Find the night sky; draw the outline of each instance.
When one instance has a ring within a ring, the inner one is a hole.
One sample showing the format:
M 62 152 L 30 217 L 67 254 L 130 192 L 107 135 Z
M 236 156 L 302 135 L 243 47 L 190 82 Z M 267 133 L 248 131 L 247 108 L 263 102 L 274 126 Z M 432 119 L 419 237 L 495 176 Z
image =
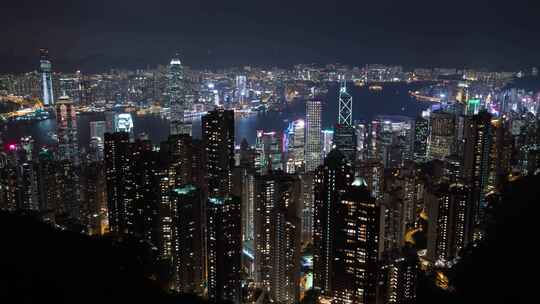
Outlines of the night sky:
M 102 71 L 113 67 L 126 68 L 151 67 L 168 62 L 175 50 L 179 50 L 185 63 L 194 67 L 224 67 L 234 65 L 285 65 L 310 62 L 325 63 L 339 62 L 356 65 L 368 63 L 401 64 L 408 66 L 443 66 L 512 69 L 536 65 L 540 67 L 540 11 L 538 1 L 512 0 L 448 0 L 444 1 L 388 0 L 367 1 L 311 0 L 264 1 L 224 0 L 217 1 L 201 0 L 184 1 L 154 0 L 38 0 L 0 1 L 0 72 L 21 72 L 36 69 L 39 47 L 49 47 L 55 70 L 68 71 L 79 69 L 88 72 Z

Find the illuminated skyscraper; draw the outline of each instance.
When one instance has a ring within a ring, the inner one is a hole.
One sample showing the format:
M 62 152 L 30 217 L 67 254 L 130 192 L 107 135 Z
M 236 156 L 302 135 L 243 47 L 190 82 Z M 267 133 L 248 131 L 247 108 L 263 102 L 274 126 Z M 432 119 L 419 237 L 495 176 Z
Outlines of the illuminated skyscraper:
M 336 212 L 340 197 L 347 189 L 353 180 L 353 173 L 350 165 L 343 154 L 338 150 L 332 150 L 324 160 L 324 164 L 316 170 L 314 189 L 314 220 L 313 229 L 314 251 L 314 286 L 326 295 L 332 295 L 333 279 L 333 264 L 335 252 L 336 221 L 341 220 L 336 217 Z
M 338 120 L 338 124 L 352 127 L 352 96 L 347 92 L 346 81 L 343 75 L 340 82 L 339 99 Z
M 281 171 L 275 171 L 267 175 L 256 177 L 255 190 L 257 194 L 255 202 L 255 262 L 256 282 L 260 283 L 269 293 L 273 300 L 280 303 L 297 303 L 299 295 L 300 255 L 301 221 L 299 216 L 300 212 L 301 187 L 299 179 L 293 175 L 286 174 Z
M 322 139 L 322 156 L 323 158 L 327 156 L 333 148 L 333 141 L 334 131 L 332 130 L 323 130 L 321 131 Z
M 236 197 L 228 197 L 224 199 L 214 197 L 210 197 L 207 203 L 206 216 L 207 282 L 208 296 L 210 300 L 215 301 L 225 300 L 235 303 L 239 303 L 240 299 L 240 287 L 241 255 L 242 251 L 241 238 L 241 206 L 240 199 Z
M 335 210 L 335 224 L 334 247 L 332 263 L 332 268 L 334 275 L 332 279 L 331 296 L 336 303 L 375 303 L 376 299 L 378 267 L 377 263 L 379 256 L 380 208 L 365 186 L 360 182 L 355 181 L 345 193 L 341 195 Z
M 46 106 L 50 106 L 54 105 L 54 99 L 52 81 L 52 66 L 51 62 L 49 58 L 49 54 L 47 49 L 40 49 L 40 68 L 42 76 L 42 92 L 43 104 Z
M 257 135 L 255 148 L 257 153 L 257 156 L 255 160 L 255 166 L 257 170 L 260 174 L 264 174 L 271 170 L 283 170 L 282 151 L 282 141 L 276 132 L 265 132 L 261 130 L 257 130 Z
M 314 187 L 314 172 L 308 172 L 300 175 L 302 190 L 302 198 L 301 196 L 302 204 L 301 208 L 302 226 L 302 244 L 312 243 L 313 239 L 313 221 Z
M 187 98 L 187 94 L 186 81 L 184 75 L 184 70 L 178 54 L 171 60 L 169 67 L 168 80 L 168 85 L 167 89 L 169 97 L 169 104 L 171 113 L 170 124 L 171 127 L 170 134 L 191 134 L 192 128 L 191 122 L 187 121 L 185 117 L 185 113 L 192 110 L 192 105 L 190 99 Z
M 322 144 L 321 137 L 321 122 L 322 102 L 319 100 L 308 100 L 306 103 L 306 129 L 305 152 L 305 172 L 313 172 L 321 163 L 321 154 L 322 150 L 321 145 Z
M 61 96 L 55 106 L 56 108 L 57 127 L 59 160 L 68 160 L 77 166 L 80 162 L 80 159 L 78 143 L 78 139 L 77 120 L 75 108 L 71 98 L 65 96 Z
M 304 153 L 305 139 L 305 123 L 303 119 L 299 119 L 290 123 L 290 124 L 284 135 L 285 149 L 287 153 L 287 162 L 286 171 L 289 173 L 293 173 L 299 170 L 303 169 L 305 157 Z
M 409 248 L 405 248 L 401 251 L 397 250 L 386 253 L 383 259 L 381 269 L 382 275 L 384 303 L 391 304 L 411 304 L 416 303 L 417 285 L 419 268 L 418 263 L 419 263 L 416 251 Z
M 172 259 L 174 280 L 177 291 L 185 293 L 201 293 L 203 289 L 204 252 L 203 229 L 202 219 L 204 219 L 204 199 L 200 189 L 190 185 L 185 185 L 182 187 L 173 189 L 170 196 L 172 224 Z
M 132 215 L 132 210 L 134 186 L 129 181 L 133 165 L 130 161 L 129 156 L 129 133 L 106 133 L 104 147 L 105 171 L 109 219 L 109 231 L 117 233 L 124 233 L 128 231 L 129 220 L 127 219 Z
M 429 125 L 428 120 L 420 116 L 415 119 L 414 141 L 414 145 L 413 149 L 414 159 L 417 160 L 423 160 L 426 158 L 427 150 L 427 144 L 429 132 Z
M 123 113 L 115 115 L 114 120 L 114 126 L 115 132 L 124 132 L 129 133 L 132 138 L 135 135 L 133 134 L 134 130 L 134 125 L 133 120 L 131 114 L 127 113 Z
M 357 142 L 356 147 L 356 154 L 357 160 L 363 160 L 366 156 L 367 158 L 367 129 L 366 124 L 362 123 L 360 123 L 356 125 L 356 138 Z
M 427 191 L 425 195 L 425 203 L 428 209 L 429 224 L 427 235 L 427 256 L 433 262 L 437 262 L 444 263 L 452 261 L 471 240 L 473 231 L 472 226 L 473 219 L 470 196 L 470 189 L 466 186 L 462 184 L 452 184 L 450 185 L 443 183 Z
M 325 296 L 334 303 L 374 303 L 376 297 L 377 269 L 377 261 L 379 254 L 380 208 L 371 195 L 361 178 L 354 180 L 349 162 L 339 150 L 333 150 L 325 160 L 325 164 L 318 169 L 315 179 L 314 248 L 314 286 Z
M 188 184 L 193 184 L 197 185 L 201 184 L 203 174 L 202 174 L 201 169 L 202 165 L 200 157 L 200 146 L 197 141 L 193 140 L 191 136 L 187 134 L 170 135 L 167 142 L 169 162 L 169 180 L 171 187 L 178 188 Z M 165 146 L 161 148 L 165 151 Z
M 455 124 L 454 115 L 442 112 L 434 112 L 430 114 L 429 133 L 427 152 L 428 159 L 444 159 L 451 155 L 455 148 Z
M 247 79 L 245 75 L 240 75 L 236 76 L 236 89 L 235 93 L 236 101 L 242 105 L 246 103 L 247 95 Z
M 349 162 L 353 163 L 356 159 L 356 148 L 357 144 L 356 139 L 356 132 L 352 124 L 352 96 L 347 92 L 346 81 L 344 75 L 340 83 L 339 99 L 338 120 L 338 124 L 336 124 L 334 131 L 333 143 L 336 149 L 340 150 L 345 155 Z
M 464 173 L 465 180 L 471 187 L 475 221 L 477 225 L 482 221 L 486 205 L 485 196 L 488 190 L 490 165 L 492 160 L 490 154 L 492 150 L 493 136 L 493 129 L 491 121 L 492 116 L 484 110 L 477 115 L 467 118 L 464 130 Z
M 232 171 L 235 163 L 234 158 L 234 140 L 235 136 L 234 125 L 234 111 L 219 108 L 202 117 L 202 136 L 204 156 L 204 169 L 207 189 L 209 197 L 217 197 L 224 198 L 231 194 L 232 180 Z

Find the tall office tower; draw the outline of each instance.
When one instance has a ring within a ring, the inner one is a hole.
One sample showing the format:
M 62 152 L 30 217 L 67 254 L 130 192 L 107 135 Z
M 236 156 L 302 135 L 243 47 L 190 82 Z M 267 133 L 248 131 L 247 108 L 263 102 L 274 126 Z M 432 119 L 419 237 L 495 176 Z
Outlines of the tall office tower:
M 168 73 L 168 84 L 167 89 L 169 97 L 169 105 L 171 110 L 170 127 L 170 134 L 174 135 L 177 134 L 187 134 L 191 135 L 191 130 L 192 126 L 190 122 L 185 119 L 185 112 L 192 110 L 192 105 L 190 99 L 187 98 L 187 91 L 183 67 L 178 54 L 171 60 Z
M 352 96 L 347 91 L 345 78 L 343 75 L 343 79 L 340 82 L 339 101 L 338 118 L 338 122 L 334 128 L 333 145 L 342 152 L 351 163 L 356 160 L 356 132 L 352 124 Z
M 232 170 L 234 166 L 234 111 L 219 108 L 210 112 L 206 115 L 202 117 L 202 138 L 204 150 L 204 169 L 208 193 L 208 197 L 219 197 L 224 198 L 231 193 L 232 181 Z
M 201 294 L 203 290 L 204 268 L 204 236 L 202 219 L 204 219 L 204 196 L 199 188 L 197 188 L 192 185 L 185 185 L 181 187 L 173 189 L 170 194 L 172 226 L 172 254 L 173 276 L 176 290 L 183 293 L 192 293 Z
M 483 110 L 477 115 L 468 118 L 465 126 L 464 135 L 465 142 L 464 145 L 464 174 L 465 182 L 471 186 L 472 198 L 474 213 L 474 221 L 475 225 L 479 225 L 482 221 L 486 205 L 485 196 L 488 189 L 490 162 L 491 162 L 490 155 L 493 137 L 491 121 L 491 115 Z
M 313 239 L 313 223 L 314 189 L 314 172 L 308 172 L 301 175 L 300 176 L 302 188 L 302 200 L 301 213 L 302 223 L 302 244 L 312 243 Z
M 353 179 L 354 174 L 351 166 L 341 151 L 337 150 L 332 150 L 324 160 L 324 165 L 320 166 L 316 172 L 314 188 L 314 220 L 313 229 L 314 251 L 314 286 L 326 295 L 331 295 L 333 290 L 333 265 L 335 249 L 336 222 L 338 219 L 336 215 L 337 206 L 341 195 L 346 192 Z
M 69 161 L 76 166 L 80 164 L 80 159 L 78 143 L 78 139 L 77 120 L 75 108 L 71 98 L 65 96 L 60 97 L 55 105 L 56 109 L 57 130 L 58 136 L 58 147 L 59 159 Z
M 470 189 L 466 186 L 462 184 L 450 184 L 443 183 L 434 186 L 434 188 L 428 190 L 425 195 L 425 203 L 428 209 L 428 214 L 429 222 L 427 236 L 427 256 L 431 261 L 445 264 L 452 261 L 458 256 L 460 252 L 471 240 L 473 232 L 472 227 L 472 222 L 473 218 L 470 197 Z
M 90 124 L 90 137 L 92 138 L 97 137 L 101 138 L 102 142 L 104 139 L 104 135 L 106 132 L 106 122 L 104 121 L 91 121 Z
M 241 206 L 240 199 L 236 197 L 230 196 L 224 199 L 214 197 L 210 197 L 207 202 L 206 217 L 206 232 L 207 282 L 208 296 L 210 300 L 215 301 L 221 300 L 230 301 L 234 303 L 239 303 L 240 299 L 240 278 L 242 245 L 241 244 Z
M 258 130 L 257 133 L 256 143 L 255 147 L 257 154 L 255 161 L 255 166 L 257 170 L 260 174 L 265 174 L 269 171 L 274 170 L 283 170 L 282 149 L 282 141 L 276 133 L 277 132 L 265 132 L 261 130 Z
M 434 112 L 430 114 L 429 134 L 427 152 L 427 157 L 430 159 L 444 159 L 453 153 L 455 142 L 455 124 L 454 115 L 442 112 Z
M 256 282 L 260 283 L 274 301 L 286 303 L 295 303 L 299 300 L 300 250 L 301 225 L 299 211 L 301 195 L 300 180 L 293 175 L 286 174 L 281 171 L 276 171 L 266 175 L 257 177 L 255 189 L 257 195 L 255 203 L 255 262 Z
M 368 137 L 367 131 L 366 124 L 362 123 L 360 123 L 356 125 L 356 138 L 357 142 L 356 147 L 356 154 L 357 160 L 361 161 L 362 160 L 368 157 L 367 144 L 367 135 Z
M 132 208 L 133 202 L 134 185 L 130 182 L 134 164 L 130 161 L 129 133 L 121 132 L 123 133 L 105 133 L 105 140 L 104 151 L 105 169 L 109 222 L 109 230 L 114 233 L 127 233 L 130 220 L 133 212 Z
M 42 92 L 43 104 L 46 106 L 50 106 L 54 105 L 54 98 L 52 80 L 52 66 L 51 62 L 49 58 L 49 54 L 47 49 L 40 49 L 40 69 L 42 77 Z
M 419 261 L 416 252 L 407 246 L 401 250 L 392 251 L 387 253 L 383 258 L 381 267 L 383 286 L 383 303 L 390 304 L 411 304 L 416 303 L 418 272 L 419 272 L 418 265 Z
M 239 104 L 243 105 L 246 103 L 247 95 L 247 77 L 244 75 L 239 75 L 237 76 L 236 77 L 236 87 L 235 92 L 236 102 L 241 103 Z
M 344 75 L 343 78 L 340 82 L 339 98 L 338 120 L 338 124 L 347 126 L 352 127 L 352 96 L 347 92 L 346 81 Z
M 294 173 L 303 170 L 305 163 L 305 156 L 304 152 L 305 140 L 305 122 L 301 118 L 290 123 L 289 126 L 284 135 L 285 147 L 285 151 L 287 154 L 287 158 L 286 169 L 287 173 Z
M 323 130 L 321 131 L 322 139 L 322 156 L 323 158 L 327 156 L 333 148 L 333 143 L 334 131 L 332 130 Z
M 414 134 L 414 123 L 410 118 L 401 116 L 379 116 L 379 121 L 382 128 L 379 133 L 378 144 L 380 144 L 380 155 L 386 167 L 397 167 L 404 161 L 413 158 Z
M 321 130 L 321 122 L 322 102 L 319 100 L 308 100 L 306 103 L 306 130 L 305 153 L 305 171 L 310 172 L 314 171 L 320 165 L 322 160 L 321 155 L 322 150 L 321 143 L 322 145 Z
M 413 154 L 415 160 L 419 160 L 420 161 L 425 160 L 427 152 L 427 146 L 429 131 L 429 124 L 428 120 L 420 116 L 415 119 L 414 132 L 414 150 Z

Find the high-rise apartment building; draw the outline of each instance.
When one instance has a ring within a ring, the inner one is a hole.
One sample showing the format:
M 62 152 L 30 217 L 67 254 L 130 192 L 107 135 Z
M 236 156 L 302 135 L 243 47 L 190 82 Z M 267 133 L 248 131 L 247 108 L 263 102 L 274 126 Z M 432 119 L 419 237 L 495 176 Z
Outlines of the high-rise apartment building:
M 339 149 L 331 152 L 317 172 L 315 179 L 314 247 L 314 287 L 320 290 L 321 294 L 333 302 L 340 303 L 373 303 L 376 299 L 377 277 L 377 262 L 379 254 L 380 208 L 360 177 L 354 183 L 350 165 Z
M 209 299 L 215 301 L 221 300 L 230 301 L 234 303 L 239 303 L 241 295 L 240 292 L 240 279 L 242 246 L 241 237 L 241 204 L 239 198 L 230 196 L 224 199 L 216 197 L 210 197 L 207 202 L 206 215 L 206 242 L 207 274 L 207 287 Z
M 324 164 L 316 172 L 314 190 L 314 221 L 313 225 L 314 255 L 314 287 L 320 289 L 323 294 L 328 295 L 332 294 L 334 268 L 333 266 L 335 247 L 336 223 L 337 219 L 336 212 L 341 195 L 346 192 L 353 179 L 353 170 L 342 152 L 338 150 L 332 150 L 324 160 Z
M 286 174 L 281 171 L 275 171 L 267 175 L 257 176 L 255 184 L 257 196 L 255 202 L 255 265 L 256 281 L 267 290 L 274 301 L 284 303 L 296 303 L 299 299 L 301 222 L 300 215 L 301 189 L 300 180 L 293 175 Z
M 430 159 L 444 159 L 451 155 L 455 148 L 455 119 L 453 114 L 442 112 L 434 112 L 430 114 L 429 123 L 429 134 L 427 150 L 427 157 Z
M 235 163 L 234 158 L 234 141 L 235 137 L 234 126 L 234 111 L 219 108 L 210 112 L 202 118 L 202 140 L 204 160 L 204 168 L 208 197 L 217 197 L 224 198 L 231 193 L 232 181 L 232 171 Z
M 427 255 L 430 260 L 434 262 L 438 262 L 444 265 L 457 257 L 462 249 L 472 240 L 473 232 L 473 217 L 470 196 L 470 189 L 466 186 L 462 184 L 450 184 L 443 183 L 434 186 L 432 189 L 428 189 L 425 195 L 425 201 L 428 211 L 429 224 L 427 235 Z
M 173 276 L 176 290 L 185 293 L 189 293 L 202 294 L 204 283 L 204 229 L 203 220 L 205 215 L 204 208 L 204 196 L 199 188 L 188 184 L 181 187 L 173 189 L 170 193 L 171 214 L 172 222 L 172 256 Z

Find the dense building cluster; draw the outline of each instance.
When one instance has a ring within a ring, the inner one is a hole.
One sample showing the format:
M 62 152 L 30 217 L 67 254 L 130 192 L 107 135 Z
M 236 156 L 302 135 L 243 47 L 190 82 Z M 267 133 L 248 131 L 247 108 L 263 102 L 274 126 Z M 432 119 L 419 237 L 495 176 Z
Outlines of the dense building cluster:
M 40 91 L 47 110 L 56 118 L 56 144 L 45 149 L 28 136 L 0 151 L 0 208 L 30 212 L 56 227 L 94 235 L 132 236 L 151 247 L 156 265 L 162 265 L 157 276 L 172 290 L 199 295 L 213 301 L 297 303 L 312 289 L 320 303 L 414 303 L 419 276 L 426 273 L 437 273 L 441 288 L 448 288 L 444 273 L 458 261 L 464 248 L 483 238 L 490 205 L 505 182 L 521 175 L 537 174 L 540 167 L 540 121 L 538 115 L 538 96 L 514 89 L 485 89 L 513 75 L 448 69 L 418 69 L 407 73 L 400 67 L 369 65 L 362 69 L 331 66 L 321 69 L 302 64 L 289 71 L 246 68 L 218 73 L 188 70 L 176 56 L 168 68 L 128 73 L 60 78 L 62 94 L 54 93 L 55 83 L 45 51 L 41 59 L 42 91 L 23 83 L 37 74 L 9 76 L 7 91 L 33 97 Z M 423 92 L 411 92 L 420 98 L 434 98 L 436 102 L 416 118 L 380 115 L 369 121 L 355 121 L 353 115 L 354 100 L 347 87 L 349 81 L 376 82 L 428 79 L 449 78 Z M 156 145 L 145 135 L 135 135 L 130 113 L 106 114 L 106 120 L 90 122 L 91 141 L 88 149 L 80 149 L 76 112 L 85 107 L 106 107 L 118 103 L 124 111 L 140 99 L 150 99 L 169 109 L 170 137 Z M 253 105 L 277 105 L 279 91 L 305 97 L 305 117 L 293 120 L 283 132 L 256 130 L 256 141 L 252 146 L 245 140 L 235 147 L 235 113 Z M 322 115 L 325 103 L 313 87 L 324 81 L 339 82 L 339 94 L 330 102 L 339 104 L 333 130 L 322 130 Z M 200 139 L 192 137 L 191 114 L 202 111 Z M 303 88 L 305 92 L 294 92 L 280 87 L 285 79 L 294 80 L 296 89 Z M 221 76 L 235 74 L 232 88 Z

